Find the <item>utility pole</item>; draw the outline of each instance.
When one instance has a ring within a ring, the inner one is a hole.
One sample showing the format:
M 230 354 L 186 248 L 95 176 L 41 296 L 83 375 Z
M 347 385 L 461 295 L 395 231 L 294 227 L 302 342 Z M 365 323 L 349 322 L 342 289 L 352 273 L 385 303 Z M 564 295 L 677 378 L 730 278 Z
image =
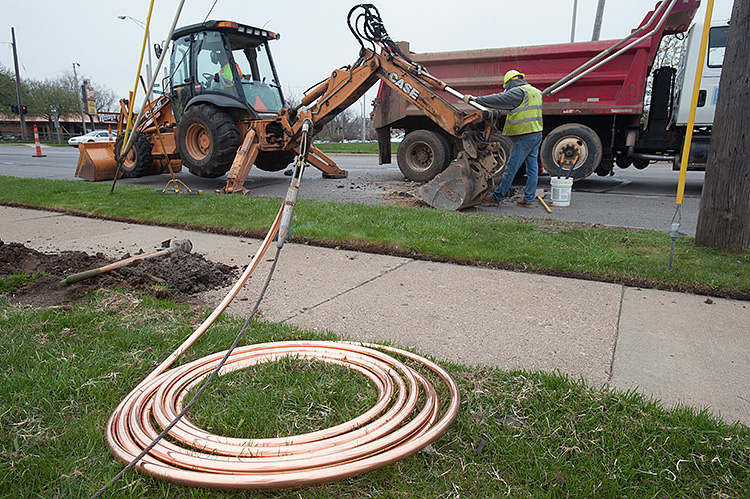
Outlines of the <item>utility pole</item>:
M 86 123 L 85 118 L 82 101 L 81 94 L 81 90 L 79 86 L 78 81 L 76 70 L 76 66 L 80 66 L 80 64 L 76 62 L 72 62 L 75 82 L 75 88 L 81 114 L 83 130 L 83 134 L 87 133 Z
M 750 89 L 748 85 L 750 42 L 747 34 L 750 30 L 750 3 L 744 0 L 734 1 L 721 76 L 721 84 L 716 105 L 711 144 L 702 191 L 695 240 L 696 245 L 746 251 L 750 248 L 750 135 L 746 132 L 750 127 Z
M 23 102 L 22 98 L 20 78 L 15 36 L 14 27 L 11 27 L 13 51 L 16 80 L 16 85 L 18 108 L 20 119 L 22 140 L 27 142 L 27 133 L 24 114 L 23 111 Z
M 597 41 L 600 39 L 602 20 L 603 16 L 603 12 L 605 4 L 605 0 L 599 0 L 598 3 L 593 32 L 592 37 L 592 41 Z

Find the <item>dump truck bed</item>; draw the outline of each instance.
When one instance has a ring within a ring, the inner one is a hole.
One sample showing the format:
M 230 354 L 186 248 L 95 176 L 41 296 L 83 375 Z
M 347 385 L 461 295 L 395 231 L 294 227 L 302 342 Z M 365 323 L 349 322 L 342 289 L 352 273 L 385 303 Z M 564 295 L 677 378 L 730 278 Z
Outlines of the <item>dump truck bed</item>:
M 540 89 L 546 89 L 600 53 L 615 45 L 619 40 L 600 41 L 429 53 L 407 52 L 410 58 L 426 67 L 429 72 L 460 92 L 475 95 L 485 95 L 502 91 L 503 76 L 509 69 L 516 69 L 524 73 L 528 82 Z M 640 115 L 643 111 L 646 80 L 663 35 L 686 32 L 700 4 L 699 0 L 678 0 L 662 25 L 655 22 L 653 33 L 626 51 L 557 93 L 544 98 L 544 113 L 554 115 L 609 115 L 613 114 Z M 399 127 L 399 120 L 411 116 L 419 116 L 419 111 L 381 84 L 373 114 L 373 121 L 376 128 L 387 126 Z M 660 6 L 658 2 L 656 7 L 645 16 L 638 28 L 645 26 Z M 409 42 L 401 42 L 402 49 L 409 50 Z M 456 102 L 455 98 L 445 96 L 449 101 Z

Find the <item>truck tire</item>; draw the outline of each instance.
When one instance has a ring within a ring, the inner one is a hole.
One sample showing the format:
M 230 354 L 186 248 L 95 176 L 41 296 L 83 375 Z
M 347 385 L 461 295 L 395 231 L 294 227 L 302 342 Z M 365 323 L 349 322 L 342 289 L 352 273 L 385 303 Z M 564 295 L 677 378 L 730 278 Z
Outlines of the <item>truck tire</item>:
M 551 131 L 542 142 L 540 153 L 542 163 L 546 171 L 553 176 L 569 177 L 576 181 L 587 177 L 593 173 L 601 161 L 603 150 L 601 141 L 596 133 L 590 128 L 581 124 L 573 123 L 559 126 Z
M 293 161 L 295 156 L 293 152 L 289 151 L 260 151 L 254 162 L 254 165 L 261 170 L 272 172 L 283 170 Z
M 491 137 L 492 142 L 498 142 L 500 147 L 493 155 L 497 163 L 491 174 L 495 186 L 501 184 L 506 165 L 510 155 L 510 151 L 512 147 L 512 140 L 505 136 L 500 132 L 496 132 Z
M 146 136 L 136 131 L 132 146 L 124 158 L 121 157 L 121 153 L 125 136 L 123 133 L 117 138 L 114 144 L 114 155 L 117 163 L 121 162 L 120 167 L 123 177 L 130 178 L 138 178 L 148 174 L 153 166 L 152 149 L 152 145 Z
M 397 160 L 399 168 L 406 178 L 413 181 L 420 182 L 430 181 L 447 167 L 451 161 L 450 146 L 445 138 L 437 132 L 425 130 L 416 130 L 407 134 L 399 145 L 397 152 Z
M 241 142 L 240 133 L 231 116 L 217 107 L 207 104 L 198 104 L 188 108 L 183 114 L 177 129 L 176 136 L 177 149 L 184 164 L 192 174 L 200 177 L 213 178 L 222 176 L 230 169 Z

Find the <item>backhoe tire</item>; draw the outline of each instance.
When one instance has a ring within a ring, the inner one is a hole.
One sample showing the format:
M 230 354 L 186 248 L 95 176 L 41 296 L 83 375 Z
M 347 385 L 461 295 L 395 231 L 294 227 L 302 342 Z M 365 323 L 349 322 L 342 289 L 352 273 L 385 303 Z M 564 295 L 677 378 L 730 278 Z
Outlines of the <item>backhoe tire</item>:
M 272 172 L 283 170 L 294 160 L 295 154 L 290 151 L 260 151 L 253 164 L 260 170 Z
M 499 143 L 500 147 L 493 155 L 497 163 L 491 172 L 491 175 L 495 186 L 501 183 L 507 162 L 509 158 L 511 149 L 513 144 L 511 139 L 499 132 L 495 132 L 491 137 L 491 141 Z
M 121 134 L 116 140 L 114 146 L 114 154 L 116 162 L 120 163 L 120 170 L 124 178 L 138 178 L 148 174 L 152 168 L 153 163 L 152 152 L 152 145 L 146 136 L 136 131 L 130 150 L 127 153 L 123 159 L 121 153 L 124 141 L 125 135 Z
M 573 123 L 559 126 L 551 131 L 543 140 L 540 150 L 540 156 L 543 167 L 552 176 L 568 177 L 576 181 L 587 177 L 592 174 L 602 161 L 603 149 L 599 136 L 590 128 L 581 124 Z
M 431 180 L 448 166 L 452 160 L 449 143 L 442 135 L 436 132 L 425 130 L 417 130 L 409 133 L 404 137 L 397 150 L 397 160 L 399 168 L 407 179 L 418 182 L 425 182 Z
M 237 151 L 241 144 L 241 135 L 231 116 L 219 108 L 209 104 L 196 104 L 185 111 L 178 126 L 176 134 L 177 149 L 183 163 L 191 173 L 197 176 L 207 178 L 214 178 L 222 176 L 230 169 Z

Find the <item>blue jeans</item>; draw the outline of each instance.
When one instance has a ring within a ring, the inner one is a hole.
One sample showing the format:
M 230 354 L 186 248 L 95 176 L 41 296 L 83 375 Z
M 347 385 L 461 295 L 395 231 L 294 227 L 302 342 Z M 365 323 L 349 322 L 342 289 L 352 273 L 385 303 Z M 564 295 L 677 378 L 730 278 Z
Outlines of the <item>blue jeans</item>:
M 525 160 L 527 179 L 524 194 L 524 201 L 532 203 L 536 196 L 536 192 L 538 177 L 538 158 L 539 150 L 542 140 L 542 133 L 513 139 L 513 143 L 500 185 L 493 191 L 492 196 L 495 200 L 500 201 L 505 197 L 518 170 L 521 165 Z

